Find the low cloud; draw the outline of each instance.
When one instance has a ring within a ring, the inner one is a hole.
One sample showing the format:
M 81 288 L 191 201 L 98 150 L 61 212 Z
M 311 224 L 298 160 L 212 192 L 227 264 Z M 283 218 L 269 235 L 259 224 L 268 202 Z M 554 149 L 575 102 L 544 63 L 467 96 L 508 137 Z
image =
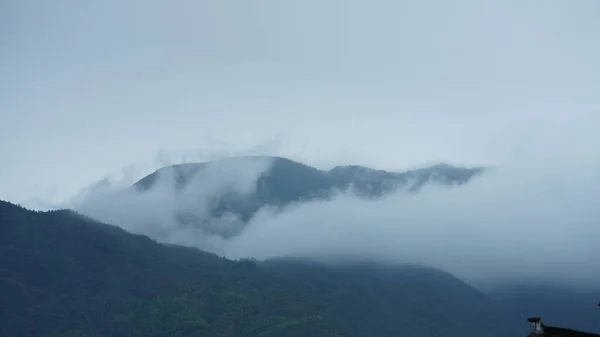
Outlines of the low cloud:
M 210 235 L 210 229 L 222 233 L 227 231 L 227 227 L 240 226 L 241 220 L 230 214 L 215 219 L 210 213 L 210 209 L 216 198 L 232 194 L 246 196 L 255 192 L 257 179 L 271 167 L 272 161 L 265 157 L 245 157 L 212 162 L 207 164 L 199 171 L 190 175 L 188 171 L 194 169 L 194 165 L 182 164 L 176 170 L 173 166 L 166 167 L 158 171 L 152 187 L 147 192 L 128 187 L 124 189 L 119 185 L 101 184 L 87 190 L 72 200 L 71 207 L 80 212 L 101 221 L 119 226 L 131 232 L 147 235 L 162 242 L 200 247 L 218 254 L 224 246 L 222 236 Z M 191 225 L 181 221 L 181 217 L 206 220 L 202 225 Z M 178 176 L 189 176 L 194 178 L 186 182 L 183 188 L 178 189 L 176 183 Z
M 492 281 L 550 281 L 592 284 L 600 279 L 600 271 L 596 267 L 600 261 L 598 214 L 595 202 L 600 196 L 600 191 L 576 179 L 565 180 L 565 176 L 524 177 L 522 171 L 514 171 L 509 167 L 496 169 L 462 187 L 451 189 L 429 185 L 419 193 L 410 195 L 399 193 L 377 201 L 364 201 L 350 195 L 343 195 L 329 202 L 313 202 L 300 205 L 276 216 L 264 211 L 252 220 L 240 236 L 227 243 L 227 254 L 234 258 L 251 256 L 260 259 L 278 256 L 295 255 L 319 258 L 336 257 L 367 258 L 389 262 L 415 262 L 442 268 L 472 282 L 485 283 Z
M 430 184 L 415 194 L 400 192 L 375 201 L 362 200 L 346 192 L 329 201 L 316 201 L 297 204 L 280 213 L 264 208 L 235 236 L 225 239 L 194 227 L 178 225 L 175 214 L 179 211 L 192 209 L 195 216 L 208 216 L 208 209 L 215 196 L 230 192 L 248 194 L 254 191 L 258 178 L 267 172 L 271 163 L 264 160 L 221 161 L 210 165 L 178 194 L 174 193 L 172 170 L 163 170 L 158 184 L 148 194 L 132 191 L 95 191 L 73 204 L 77 210 L 103 221 L 116 224 L 132 232 L 146 234 L 161 241 L 199 247 L 233 259 L 250 257 L 260 259 L 284 256 L 302 256 L 318 258 L 367 258 L 381 261 L 422 263 L 443 269 L 473 283 L 533 281 L 552 281 L 591 286 L 600 280 L 599 210 L 600 186 L 596 173 L 600 171 L 600 152 L 593 144 L 595 128 L 591 125 L 568 128 L 563 126 L 532 131 L 526 143 L 519 144 L 514 156 L 463 186 L 450 188 Z M 211 218 L 210 226 L 217 229 L 240 224 L 239 219 Z

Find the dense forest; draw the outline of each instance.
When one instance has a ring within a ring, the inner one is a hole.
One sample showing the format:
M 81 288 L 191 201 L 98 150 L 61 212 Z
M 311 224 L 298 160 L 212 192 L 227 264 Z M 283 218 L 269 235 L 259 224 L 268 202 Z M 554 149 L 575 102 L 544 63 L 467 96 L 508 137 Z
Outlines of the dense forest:
M 95 222 L 69 211 L 57 211 L 42 213 L 28 211 L 17 206 L 2 202 L 0 206 L 0 322 L 0 335 L 9 337 L 26 336 L 287 336 L 336 336 L 340 334 L 318 302 L 298 289 L 294 289 L 266 273 L 251 262 L 233 262 L 190 248 L 161 245 L 146 237 L 130 234 L 116 227 Z
M 34 212 L 6 202 L 0 203 L 0 337 L 57 336 L 258 336 L 262 337 L 311 336 L 445 336 L 507 336 L 526 332 L 528 327 L 523 321 L 507 314 L 499 303 L 447 273 L 419 266 L 384 266 L 366 262 L 356 262 L 333 266 L 298 260 L 280 259 L 262 262 L 229 260 L 192 248 L 160 244 L 145 236 L 131 234 L 117 227 L 98 222 L 71 211 Z

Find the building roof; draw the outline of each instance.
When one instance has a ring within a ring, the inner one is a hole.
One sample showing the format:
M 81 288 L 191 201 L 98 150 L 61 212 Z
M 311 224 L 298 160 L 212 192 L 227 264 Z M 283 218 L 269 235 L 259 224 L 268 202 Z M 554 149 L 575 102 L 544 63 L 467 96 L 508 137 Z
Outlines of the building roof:
M 559 337 L 600 337 L 600 334 L 584 332 L 571 329 L 551 326 L 547 326 L 542 323 L 542 328 L 544 333 L 548 336 Z
M 551 337 L 600 337 L 600 334 L 584 332 L 567 328 L 551 326 L 544 325 L 539 317 L 532 317 L 527 320 L 533 325 L 533 330 L 528 337 L 540 337 L 544 336 Z

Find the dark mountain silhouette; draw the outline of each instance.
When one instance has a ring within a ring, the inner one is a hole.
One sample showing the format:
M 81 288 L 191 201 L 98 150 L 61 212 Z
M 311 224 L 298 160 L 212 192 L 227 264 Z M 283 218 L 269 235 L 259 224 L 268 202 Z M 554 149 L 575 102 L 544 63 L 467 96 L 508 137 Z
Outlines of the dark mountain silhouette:
M 119 228 L 92 220 L 70 211 L 34 212 L 6 202 L 0 203 L 0 336 L 256 336 L 391 336 L 505 336 L 520 331 L 522 324 L 507 321 L 499 304 L 461 281 L 441 271 L 418 266 L 384 266 L 371 263 L 350 263 L 334 266 L 282 259 L 258 263 L 251 261 L 234 262 L 195 249 L 157 243 L 147 237 L 128 233 Z

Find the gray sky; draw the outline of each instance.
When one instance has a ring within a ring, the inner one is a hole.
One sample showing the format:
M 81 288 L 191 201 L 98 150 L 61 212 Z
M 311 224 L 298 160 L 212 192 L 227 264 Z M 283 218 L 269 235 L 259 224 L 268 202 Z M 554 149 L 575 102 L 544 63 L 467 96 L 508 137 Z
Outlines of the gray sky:
M 0 2 L 0 198 L 15 201 L 64 199 L 98 178 L 134 163 L 129 173 L 138 176 L 163 162 L 205 159 L 248 152 L 278 154 L 321 166 L 352 162 L 388 169 L 399 169 L 437 161 L 457 163 L 500 163 L 519 157 L 528 141 L 561 147 L 554 134 L 570 140 L 582 125 L 593 131 L 600 123 L 600 1 L 518 0 L 497 1 L 467 0 L 453 1 L 341 0 L 319 1 L 141 1 L 10 0 Z M 594 155 L 593 147 L 600 139 L 592 131 L 572 146 L 584 157 Z

